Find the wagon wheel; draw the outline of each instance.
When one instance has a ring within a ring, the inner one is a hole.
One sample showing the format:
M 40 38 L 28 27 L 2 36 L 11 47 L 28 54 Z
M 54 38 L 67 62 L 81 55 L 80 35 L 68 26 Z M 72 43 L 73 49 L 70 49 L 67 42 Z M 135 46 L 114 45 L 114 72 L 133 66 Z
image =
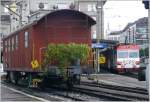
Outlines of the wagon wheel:
M 67 87 L 69 90 L 73 88 L 73 79 L 72 78 L 68 78 L 66 83 L 67 85 Z
M 19 73 L 17 72 L 10 72 L 10 82 L 15 83 L 13 84 L 18 84 L 19 77 Z
M 7 70 L 6 81 L 11 82 L 10 77 L 10 72 L 8 71 Z
M 110 60 L 110 59 L 108 59 L 108 69 L 110 72 L 111 67 L 110 63 L 111 65 Z

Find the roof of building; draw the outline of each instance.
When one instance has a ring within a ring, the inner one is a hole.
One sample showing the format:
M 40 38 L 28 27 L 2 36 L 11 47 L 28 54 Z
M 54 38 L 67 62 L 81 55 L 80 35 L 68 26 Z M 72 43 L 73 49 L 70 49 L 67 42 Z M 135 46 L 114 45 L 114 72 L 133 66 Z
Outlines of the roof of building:
M 62 9 L 60 10 L 55 10 L 49 13 L 48 13 L 40 19 L 37 21 L 37 22 L 41 20 L 46 16 L 51 16 L 59 14 L 65 14 L 63 15 L 70 14 L 71 14 L 75 16 L 76 15 L 80 16 L 82 18 L 83 17 L 87 17 L 88 22 L 89 20 L 90 25 L 92 25 L 96 24 L 96 22 L 93 18 L 86 14 L 80 11 L 71 9 Z
M 109 36 L 110 35 L 118 35 L 124 31 L 121 30 L 119 31 L 114 31 L 110 32 Z
M 130 27 L 134 25 L 136 23 L 128 23 L 122 31 L 123 32 L 129 28 Z
M 148 17 L 144 17 L 142 18 L 141 18 L 136 21 L 135 22 L 138 28 L 139 27 L 144 26 L 148 26 Z
M 114 44 L 118 44 L 120 42 L 118 41 L 111 40 L 101 39 L 100 42 L 101 43 Z M 97 43 L 97 39 L 92 39 L 92 43 Z
M 141 18 L 137 20 L 132 23 L 128 23 L 127 26 L 122 30 L 124 31 L 130 27 L 131 26 L 135 24 L 136 24 L 137 27 L 148 26 L 148 17 L 144 17 L 142 18 Z

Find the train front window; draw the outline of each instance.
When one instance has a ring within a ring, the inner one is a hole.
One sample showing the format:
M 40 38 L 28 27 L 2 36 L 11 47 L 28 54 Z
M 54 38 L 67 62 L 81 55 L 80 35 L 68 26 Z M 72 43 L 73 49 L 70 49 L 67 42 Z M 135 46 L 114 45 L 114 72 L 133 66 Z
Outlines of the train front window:
M 128 52 L 122 51 L 118 51 L 117 57 L 120 58 L 127 58 L 128 56 Z
M 129 58 L 138 58 L 138 52 L 129 52 Z

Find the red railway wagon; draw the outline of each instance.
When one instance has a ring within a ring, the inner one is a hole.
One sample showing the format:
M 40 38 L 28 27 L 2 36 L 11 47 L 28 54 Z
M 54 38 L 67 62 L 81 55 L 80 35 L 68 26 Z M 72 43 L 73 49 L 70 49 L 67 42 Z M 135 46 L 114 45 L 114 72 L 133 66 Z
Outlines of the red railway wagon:
M 63 43 L 72 43 L 70 42 L 77 43 L 81 43 L 88 44 L 90 47 L 92 42 L 91 39 L 91 26 L 97 23 L 89 16 L 81 12 L 74 10 L 65 9 L 63 10 L 59 10 L 51 12 L 44 16 L 40 19 L 32 23 L 27 25 L 20 29 L 14 32 L 7 37 L 3 39 L 4 43 L 4 71 L 6 71 L 12 80 L 17 81 L 16 76 L 20 73 L 28 74 L 28 75 L 32 76 L 32 74 L 30 73 L 41 72 L 40 68 L 35 70 L 31 64 L 31 62 L 36 60 L 39 64 L 40 66 L 42 59 L 42 53 L 44 48 L 46 48 L 49 43 L 56 43 L 54 44 Z

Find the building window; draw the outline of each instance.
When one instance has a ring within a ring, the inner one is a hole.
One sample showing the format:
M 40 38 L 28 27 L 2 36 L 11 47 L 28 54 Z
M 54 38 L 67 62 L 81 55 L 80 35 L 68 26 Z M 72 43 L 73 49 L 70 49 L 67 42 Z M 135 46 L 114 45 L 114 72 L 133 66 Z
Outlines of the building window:
M 90 4 L 86 5 L 88 6 L 88 11 L 96 11 L 96 5 L 94 4 Z
M 81 5 L 82 7 L 81 3 L 78 8 L 80 12 L 81 11 L 82 11 Z
M 57 5 L 59 10 L 60 9 L 65 9 L 69 8 L 67 4 L 63 3 L 59 3 Z
M 18 47 L 18 35 L 16 35 L 16 43 L 15 41 L 16 45 L 17 46 L 15 46 L 17 51 Z
M 93 30 L 93 33 L 92 38 L 95 39 L 96 39 L 96 30 Z
M 137 33 L 140 34 L 146 34 L 148 32 L 146 28 L 137 28 Z
M 95 21 L 96 21 L 96 17 L 92 17 Z
M 4 7 L 4 12 L 7 13 L 10 11 L 7 9 L 9 6 L 10 5 L 4 5 L 7 7 Z
M 29 33 L 27 32 L 24 33 L 24 37 L 25 39 L 24 40 L 25 48 L 27 48 L 29 44 Z
M 40 2 L 38 4 L 37 2 L 38 9 L 42 9 L 47 10 L 49 9 L 49 7 L 48 3 L 44 3 Z

